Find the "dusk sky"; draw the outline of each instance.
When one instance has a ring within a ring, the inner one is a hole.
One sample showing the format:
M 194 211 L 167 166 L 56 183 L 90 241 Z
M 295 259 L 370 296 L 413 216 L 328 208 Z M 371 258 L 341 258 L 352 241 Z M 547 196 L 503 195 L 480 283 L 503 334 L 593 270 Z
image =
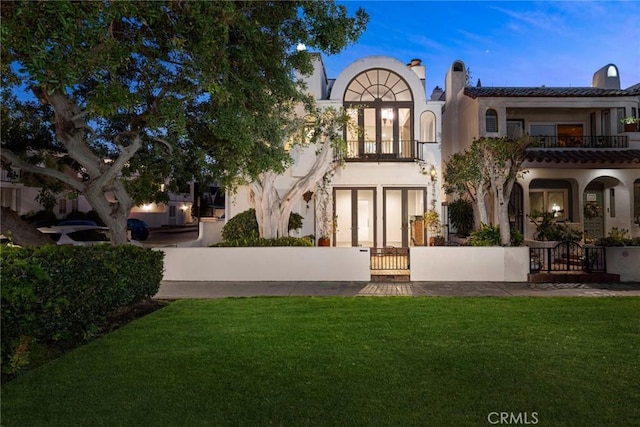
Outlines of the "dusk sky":
M 427 97 L 436 85 L 444 88 L 445 73 L 455 60 L 462 60 L 470 70 L 473 84 L 480 78 L 483 86 L 590 86 L 594 72 L 611 62 L 618 66 L 622 89 L 640 82 L 640 1 L 632 0 L 587 2 L 567 1 L 540 2 L 490 1 L 339 1 L 352 13 L 361 5 L 371 17 L 367 29 L 357 44 L 350 47 L 338 55 L 323 57 L 329 78 L 335 78 L 352 61 L 371 55 L 389 55 L 405 63 L 414 58 L 421 59 L 427 70 Z

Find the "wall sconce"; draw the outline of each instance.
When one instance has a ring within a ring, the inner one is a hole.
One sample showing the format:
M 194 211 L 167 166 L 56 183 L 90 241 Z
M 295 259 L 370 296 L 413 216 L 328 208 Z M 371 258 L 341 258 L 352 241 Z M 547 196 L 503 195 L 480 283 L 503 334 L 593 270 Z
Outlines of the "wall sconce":
M 181 210 L 184 212 L 186 212 L 188 208 L 189 207 L 185 204 L 184 203 L 181 207 Z
M 434 165 L 432 165 L 429 172 L 430 177 L 432 181 L 435 181 L 437 173 L 437 171 Z

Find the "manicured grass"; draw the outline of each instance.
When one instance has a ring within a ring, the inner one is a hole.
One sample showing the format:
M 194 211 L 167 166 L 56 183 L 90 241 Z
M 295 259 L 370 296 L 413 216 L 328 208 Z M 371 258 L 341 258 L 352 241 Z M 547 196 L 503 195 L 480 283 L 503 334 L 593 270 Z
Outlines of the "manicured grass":
M 2 387 L 2 426 L 112 426 L 283 425 L 290 426 L 323 425 L 425 425 L 444 426 L 487 425 L 490 412 L 526 413 L 531 423 L 534 411 L 538 425 L 569 426 L 640 425 L 640 298 L 255 298 L 196 301 L 178 301 L 21 377 Z

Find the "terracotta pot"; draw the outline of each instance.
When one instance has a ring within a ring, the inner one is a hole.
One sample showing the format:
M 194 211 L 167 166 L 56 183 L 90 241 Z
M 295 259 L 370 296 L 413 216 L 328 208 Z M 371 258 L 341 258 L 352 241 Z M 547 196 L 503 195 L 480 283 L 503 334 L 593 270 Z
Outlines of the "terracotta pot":
M 624 131 L 627 132 L 636 132 L 638 128 L 638 124 L 637 123 L 633 123 L 627 124 L 625 122 L 624 127 Z
M 330 239 L 328 238 L 324 238 L 322 237 L 318 239 L 318 246 L 326 247 L 330 246 Z

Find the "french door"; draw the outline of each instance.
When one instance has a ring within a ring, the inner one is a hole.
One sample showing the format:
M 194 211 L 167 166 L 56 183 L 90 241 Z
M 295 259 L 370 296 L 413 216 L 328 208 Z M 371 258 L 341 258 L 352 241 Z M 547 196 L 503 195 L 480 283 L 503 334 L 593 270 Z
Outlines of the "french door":
M 349 246 L 376 247 L 376 193 L 375 188 L 334 188 L 333 197 L 334 204 L 333 211 L 335 215 L 335 223 L 334 238 L 335 246 Z
M 383 232 L 384 236 L 383 243 L 384 247 L 398 247 L 421 246 L 425 245 L 424 227 L 423 216 L 426 204 L 426 188 L 384 188 L 383 193 Z

